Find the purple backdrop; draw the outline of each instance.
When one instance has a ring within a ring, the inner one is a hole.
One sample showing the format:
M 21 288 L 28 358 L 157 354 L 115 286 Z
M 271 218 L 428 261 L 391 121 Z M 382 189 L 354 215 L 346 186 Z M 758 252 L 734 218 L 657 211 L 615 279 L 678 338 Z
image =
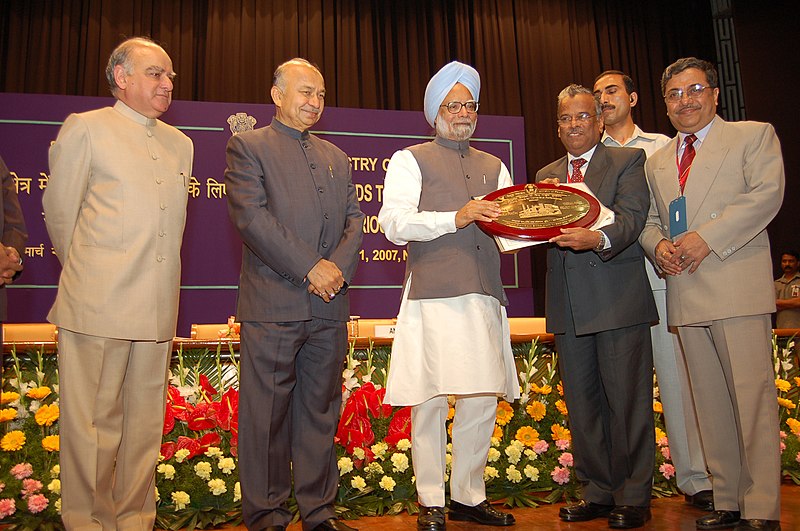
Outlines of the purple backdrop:
M 268 125 L 274 113 L 273 105 L 175 101 L 162 119 L 184 131 L 195 143 L 195 157 L 182 255 L 183 269 L 178 335 L 188 336 L 191 323 L 222 323 L 235 312 L 236 288 L 241 260 L 241 242 L 228 219 L 224 193 L 225 145 L 231 134 L 227 118 L 240 113 L 256 118 L 256 128 Z M 362 211 L 366 214 L 362 260 L 351 290 L 352 313 L 363 317 L 387 318 L 396 316 L 405 264 L 404 250 L 385 239 L 377 222 L 386 164 L 395 150 L 430 139 L 432 133 L 421 112 L 327 108 L 315 129 L 316 134 L 334 143 L 349 154 Z M 0 154 L 16 177 L 18 193 L 30 234 L 26 252 L 24 275 L 9 290 L 9 322 L 43 322 L 54 297 L 60 266 L 52 252 L 42 216 L 41 199 L 48 173 L 47 151 L 66 115 L 113 104 L 113 98 L 101 98 L 0 93 Z M 481 115 L 473 146 L 498 156 L 507 164 L 516 184 L 526 182 L 525 173 L 523 118 Z M 502 276 L 510 300 L 509 315 L 518 316 L 534 315 L 529 252 L 524 250 L 516 256 L 503 256 Z

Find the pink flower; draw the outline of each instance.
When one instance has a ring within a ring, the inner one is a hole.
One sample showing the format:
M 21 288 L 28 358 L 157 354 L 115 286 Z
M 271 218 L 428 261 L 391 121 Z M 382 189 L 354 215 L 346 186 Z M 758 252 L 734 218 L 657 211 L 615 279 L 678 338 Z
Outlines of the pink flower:
M 15 499 L 5 498 L 0 500 L 0 520 L 12 515 L 16 512 Z
M 568 449 L 570 445 L 570 441 L 565 439 L 559 439 L 554 442 L 556 446 L 559 450 L 563 451 Z
M 21 492 L 23 499 L 33 494 L 37 493 L 42 489 L 43 485 L 40 481 L 33 479 L 24 479 L 22 483 L 23 488 Z
M 40 494 L 36 494 L 28 497 L 28 508 L 30 512 L 35 514 L 40 512 L 47 508 L 49 504 L 48 499 L 44 495 Z
M 544 440 L 539 440 L 534 444 L 533 449 L 536 453 L 540 455 L 547 451 L 549 447 L 549 444 Z
M 667 446 L 660 448 L 661 453 L 664 458 L 668 460 L 671 459 L 671 455 L 670 450 L 668 446 Z
M 668 438 L 666 437 L 662 437 L 657 440 L 657 445 L 661 447 L 669 446 L 668 445 Z
M 30 477 L 33 473 L 33 469 L 31 464 L 27 463 L 21 463 L 16 465 L 12 468 L 10 472 L 16 479 L 21 480 Z
M 570 452 L 566 452 L 560 455 L 558 459 L 558 460 L 561 465 L 565 467 L 570 467 L 574 465 L 573 456 Z
M 551 476 L 555 482 L 561 485 L 568 483 L 570 479 L 570 472 L 568 468 L 562 467 L 555 467 L 553 471 L 551 472 Z
M 783 453 L 786 448 L 786 447 L 785 443 L 781 441 L 780 444 L 780 452 Z
M 664 463 L 659 467 L 659 471 L 661 472 L 665 479 L 669 479 L 675 475 L 675 470 L 674 466 L 668 463 Z
M 785 431 L 782 430 L 779 432 L 780 436 L 781 441 L 787 437 L 787 435 Z
M 1 482 L 0 483 L 0 493 L 4 490 L 5 486 L 5 484 Z
M 796 460 L 799 464 L 800 462 L 800 453 L 799 451 L 796 457 Z

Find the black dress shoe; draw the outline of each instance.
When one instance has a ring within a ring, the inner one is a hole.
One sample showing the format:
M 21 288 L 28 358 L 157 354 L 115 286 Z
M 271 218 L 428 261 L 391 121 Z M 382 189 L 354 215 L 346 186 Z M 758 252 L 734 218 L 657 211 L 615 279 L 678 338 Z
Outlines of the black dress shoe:
M 776 520 L 752 519 L 741 519 L 734 529 L 735 531 L 767 530 L 772 531 L 781 531 L 780 522 Z
M 510 526 L 515 523 L 515 519 L 513 515 L 509 513 L 504 513 L 495 509 L 485 500 L 475 506 L 470 506 L 451 500 L 448 516 L 450 520 L 463 521 L 472 521 L 483 525 L 500 526 Z
M 569 506 L 561 507 L 559 511 L 559 517 L 563 520 L 569 522 L 576 522 L 592 520 L 596 518 L 608 516 L 615 507 L 612 505 L 606 505 L 582 500 L 577 503 Z
M 638 528 L 644 526 L 645 522 L 651 519 L 651 512 L 649 507 L 629 506 L 617 506 L 609 513 L 609 528 L 622 529 Z
M 420 505 L 419 507 L 420 511 L 417 520 L 417 529 L 420 531 L 444 531 L 446 526 L 445 522 L 444 509 L 443 507 L 428 507 Z
M 349 526 L 340 520 L 336 518 L 330 518 L 313 528 L 313 531 L 358 531 L 357 529 Z
M 713 490 L 702 490 L 693 495 L 684 494 L 685 501 L 696 508 L 706 511 L 714 511 Z
M 720 529 L 733 528 L 740 520 L 740 511 L 735 511 L 716 510 L 696 520 L 696 525 L 697 529 L 709 530 L 710 529 Z

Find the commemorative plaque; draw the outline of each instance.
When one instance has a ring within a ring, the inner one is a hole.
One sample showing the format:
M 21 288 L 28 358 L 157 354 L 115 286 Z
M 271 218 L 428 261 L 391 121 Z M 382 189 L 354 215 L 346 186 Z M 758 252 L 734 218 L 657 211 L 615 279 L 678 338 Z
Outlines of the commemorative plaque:
M 488 234 L 516 240 L 531 241 L 544 241 L 561 234 L 560 229 L 572 227 L 591 227 L 597 219 L 601 210 L 599 202 L 591 194 L 570 186 L 538 183 L 519 185 L 501 189 L 487 195 L 482 199 L 496 202 L 501 208 L 501 215 L 492 222 L 476 222 L 482 230 Z

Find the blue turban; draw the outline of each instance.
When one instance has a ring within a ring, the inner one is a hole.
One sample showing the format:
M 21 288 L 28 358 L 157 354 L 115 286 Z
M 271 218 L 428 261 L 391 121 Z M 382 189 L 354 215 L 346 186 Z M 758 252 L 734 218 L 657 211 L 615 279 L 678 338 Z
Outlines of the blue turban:
M 454 60 L 440 69 L 430 80 L 426 88 L 424 99 L 424 111 L 427 122 L 433 127 L 440 106 L 447 95 L 456 83 L 460 83 L 468 89 L 475 101 L 479 101 L 480 85 L 480 74 L 472 67 Z

